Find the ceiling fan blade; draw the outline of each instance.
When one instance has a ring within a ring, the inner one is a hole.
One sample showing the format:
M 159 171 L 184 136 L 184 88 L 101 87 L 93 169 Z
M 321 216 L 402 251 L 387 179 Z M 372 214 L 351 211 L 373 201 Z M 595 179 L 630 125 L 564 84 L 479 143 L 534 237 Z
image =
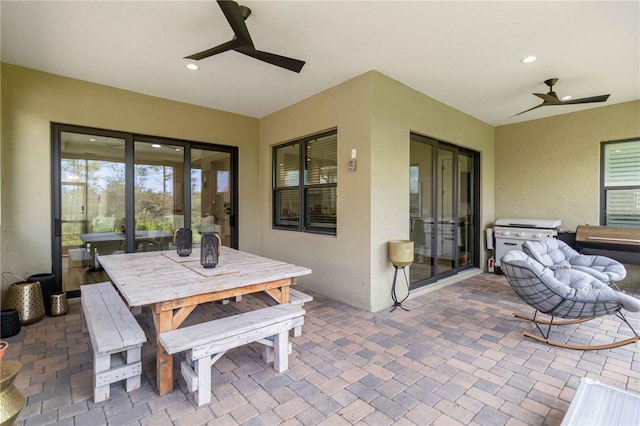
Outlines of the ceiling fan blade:
M 254 58 L 289 70 L 294 72 L 299 73 L 306 62 L 295 59 L 267 52 L 260 51 L 255 49 L 242 46 L 242 47 L 234 49 L 238 52 Z
M 541 103 L 541 104 L 516 114 L 509 117 L 510 118 L 517 116 L 522 114 L 533 110 L 544 106 L 549 105 L 545 103 Z
M 558 98 L 550 94 L 532 93 L 536 96 L 543 100 L 545 104 L 552 105 L 558 105 L 562 103 Z
M 571 100 L 568 100 L 561 103 L 563 104 L 577 104 L 588 103 L 605 102 L 611 94 L 605 94 L 607 95 L 602 95 L 590 97 Z
M 553 87 L 557 82 L 559 78 L 552 78 L 544 81 L 544 82 L 549 88 L 549 92 L 545 94 L 541 93 L 534 93 L 532 94 L 543 100 L 543 103 L 527 110 L 521 112 L 510 117 L 514 117 L 540 107 L 545 106 L 564 105 L 590 103 L 604 102 L 609 98 L 610 94 L 596 96 L 564 101 L 560 100 L 558 96 L 553 89 Z
M 239 5 L 235 1 L 221 0 L 217 0 L 218 4 L 237 38 L 243 45 L 252 47 L 254 46 Z
M 195 54 L 193 54 L 184 58 L 185 59 L 200 60 L 223 52 L 241 47 L 241 43 L 238 39 L 234 39 L 230 41 L 217 46 Z

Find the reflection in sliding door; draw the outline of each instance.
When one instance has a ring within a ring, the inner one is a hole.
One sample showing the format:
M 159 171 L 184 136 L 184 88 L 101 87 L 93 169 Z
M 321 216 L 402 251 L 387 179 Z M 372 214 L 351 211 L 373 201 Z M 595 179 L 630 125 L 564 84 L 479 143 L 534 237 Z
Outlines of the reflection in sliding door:
M 134 248 L 135 252 L 167 250 L 171 248 L 174 230 L 184 227 L 183 185 L 184 157 L 184 147 L 162 142 L 144 142 L 136 140 L 134 146 L 134 156 L 135 162 L 134 173 L 135 227 Z
M 177 228 L 191 228 L 194 242 L 199 243 L 201 232 L 212 231 L 219 232 L 224 245 L 238 249 L 237 205 L 238 201 L 237 187 L 238 150 L 232 147 L 54 123 L 52 127 L 52 271 L 56 279 L 55 290 L 72 291 L 75 297 L 81 285 L 105 281 L 108 277 L 100 266 L 97 255 L 147 251 L 174 250 L 173 235 Z
M 434 158 L 433 147 L 428 144 L 411 141 L 410 190 L 410 230 L 410 239 L 414 241 L 414 262 L 410 267 L 412 283 L 431 279 L 435 274 L 432 254 L 435 227 L 433 209 L 433 203 L 431 197 L 433 192 L 434 176 L 432 162 Z
M 124 238 L 119 232 L 119 220 L 125 216 L 124 186 L 124 140 L 119 138 L 61 131 L 60 191 L 61 221 L 62 291 L 79 290 L 80 286 L 89 283 L 103 281 L 107 278 L 96 267 L 96 254 L 109 254 L 123 251 Z
M 437 274 L 442 275 L 451 271 L 454 267 L 455 231 L 455 220 L 454 213 L 455 209 L 454 198 L 454 169 L 453 164 L 454 152 L 450 149 L 441 147 L 438 149 L 437 162 L 437 189 L 436 193 L 437 199 L 436 256 Z
M 476 231 L 475 233 L 476 212 L 473 208 L 475 204 L 475 190 L 474 159 L 471 154 L 463 153 L 458 154 L 458 228 L 459 232 L 458 249 L 458 263 L 460 267 L 472 265 L 473 261 L 473 247 L 475 247 Z
M 477 221 L 479 209 L 478 196 L 478 154 L 462 148 L 426 137 L 412 134 L 410 144 L 409 189 L 410 239 L 414 241 L 414 261 L 410 268 L 410 284 L 413 289 L 478 265 L 478 250 Z
M 200 241 L 201 235 L 205 232 L 213 232 L 218 233 L 224 246 L 232 246 L 232 226 L 231 219 L 232 209 L 231 186 L 231 154 L 226 152 L 192 149 L 191 154 L 191 220 L 193 231 L 194 241 Z

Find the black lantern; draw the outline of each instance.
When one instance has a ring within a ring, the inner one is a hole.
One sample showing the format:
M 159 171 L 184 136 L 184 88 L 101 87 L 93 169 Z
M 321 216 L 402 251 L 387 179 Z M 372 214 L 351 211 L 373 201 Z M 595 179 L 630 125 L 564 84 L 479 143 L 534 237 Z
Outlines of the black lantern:
M 205 268 L 214 268 L 218 264 L 219 256 L 221 245 L 220 237 L 216 234 L 210 232 L 206 232 L 202 235 L 201 242 L 201 252 L 200 261 L 201 265 Z
M 174 244 L 176 244 L 178 256 L 185 257 L 190 255 L 192 251 L 192 233 L 191 229 L 185 228 L 181 228 L 176 231 L 174 239 Z

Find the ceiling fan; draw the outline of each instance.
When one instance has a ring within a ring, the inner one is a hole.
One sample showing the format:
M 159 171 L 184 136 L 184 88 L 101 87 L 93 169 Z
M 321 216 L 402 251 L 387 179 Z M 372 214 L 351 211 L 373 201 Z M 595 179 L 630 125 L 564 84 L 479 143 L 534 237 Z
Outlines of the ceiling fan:
M 544 106 L 565 105 L 589 103 L 604 102 L 607 100 L 610 94 L 589 97 L 562 101 L 553 90 L 553 86 L 558 82 L 558 78 L 552 78 L 544 81 L 544 82 L 549 88 L 549 92 L 545 94 L 537 93 L 532 94 L 542 99 L 542 103 L 534 107 L 521 112 L 512 116 L 513 117 Z
M 229 50 L 233 50 L 262 61 L 299 73 L 306 62 L 295 59 L 267 52 L 256 50 L 246 25 L 245 20 L 251 15 L 251 10 L 247 7 L 238 5 L 235 1 L 217 0 L 218 4 L 225 16 L 235 35 L 232 40 L 207 50 L 185 57 L 185 59 L 200 60 Z

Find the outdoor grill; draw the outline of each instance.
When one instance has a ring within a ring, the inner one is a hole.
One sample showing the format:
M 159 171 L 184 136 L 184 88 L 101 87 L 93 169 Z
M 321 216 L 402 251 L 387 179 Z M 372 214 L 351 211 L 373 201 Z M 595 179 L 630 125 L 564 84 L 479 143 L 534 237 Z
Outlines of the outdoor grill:
M 589 254 L 602 255 L 613 258 L 623 263 L 636 264 L 640 264 L 640 258 L 637 253 L 640 253 L 640 228 L 631 228 L 600 226 L 581 225 L 577 227 L 575 249 L 584 254 Z
M 555 238 L 561 225 L 561 220 L 538 219 L 517 219 L 507 218 L 505 219 L 498 219 L 495 223 L 495 266 L 499 268 L 500 264 L 500 259 L 508 252 L 512 250 L 522 250 L 522 244 L 526 241 L 538 241 L 544 238 Z

